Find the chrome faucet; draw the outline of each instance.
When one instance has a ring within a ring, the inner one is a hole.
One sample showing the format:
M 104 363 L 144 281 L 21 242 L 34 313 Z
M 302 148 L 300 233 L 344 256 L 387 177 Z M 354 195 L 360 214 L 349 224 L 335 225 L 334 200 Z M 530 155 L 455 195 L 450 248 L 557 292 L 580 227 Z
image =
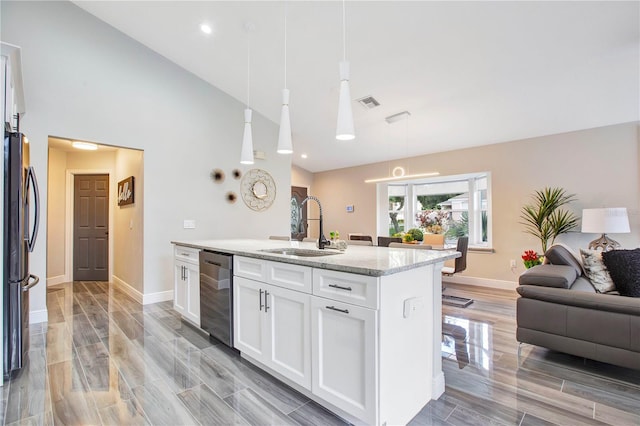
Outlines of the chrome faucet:
M 314 196 L 307 196 L 300 205 L 301 209 L 308 200 L 313 200 L 317 202 L 319 209 L 319 233 L 318 248 L 323 249 L 330 244 L 323 234 L 323 220 L 322 207 L 320 202 L 318 198 Z

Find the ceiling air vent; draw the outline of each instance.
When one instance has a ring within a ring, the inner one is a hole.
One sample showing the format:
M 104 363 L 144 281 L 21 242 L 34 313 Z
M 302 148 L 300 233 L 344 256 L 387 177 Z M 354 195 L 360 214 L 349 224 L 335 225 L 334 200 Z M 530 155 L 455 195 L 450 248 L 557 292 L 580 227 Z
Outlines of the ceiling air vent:
M 371 109 L 376 107 L 380 105 L 380 104 L 374 97 L 370 96 L 368 96 L 355 100 L 359 103 L 365 108 L 367 109 Z

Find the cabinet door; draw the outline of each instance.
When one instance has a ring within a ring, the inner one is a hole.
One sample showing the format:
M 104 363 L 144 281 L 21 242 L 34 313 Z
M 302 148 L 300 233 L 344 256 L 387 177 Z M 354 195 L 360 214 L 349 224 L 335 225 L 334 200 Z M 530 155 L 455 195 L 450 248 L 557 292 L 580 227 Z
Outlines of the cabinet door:
M 198 326 L 200 326 L 200 293 L 199 270 L 199 266 L 188 263 L 185 263 L 186 274 L 186 304 L 185 311 L 183 315 L 192 322 Z
M 264 290 L 266 284 L 240 277 L 234 276 L 234 347 L 246 354 L 258 360 L 264 360 L 268 351 L 268 339 L 266 327 L 268 323 L 267 316 L 264 311 Z
M 266 310 L 269 324 L 269 349 L 265 363 L 273 369 L 287 378 L 307 389 L 311 390 L 311 351 L 310 342 L 311 324 L 310 308 L 311 296 L 306 294 L 269 285 L 267 289 L 268 293 Z
M 370 309 L 313 296 L 312 301 L 312 351 L 314 355 L 312 370 L 313 374 L 312 392 L 323 399 L 370 424 L 376 423 L 376 402 L 378 398 L 377 356 L 377 311 Z
M 184 315 L 186 311 L 187 301 L 187 289 L 185 275 L 186 277 L 186 263 L 177 261 L 174 264 L 174 303 L 173 305 L 175 310 L 182 315 Z

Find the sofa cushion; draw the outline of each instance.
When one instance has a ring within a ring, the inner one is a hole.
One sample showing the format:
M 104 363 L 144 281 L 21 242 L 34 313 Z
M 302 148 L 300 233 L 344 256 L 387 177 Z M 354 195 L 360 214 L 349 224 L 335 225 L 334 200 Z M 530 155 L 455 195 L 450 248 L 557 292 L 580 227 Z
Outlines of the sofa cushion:
M 518 294 L 524 298 L 535 299 L 561 305 L 581 307 L 589 309 L 627 314 L 640 318 L 640 298 L 633 298 L 602 294 L 594 293 L 590 294 L 582 292 L 568 291 L 564 289 L 526 285 L 517 287 Z
M 574 282 L 570 288 L 573 291 L 578 291 L 590 293 L 596 293 L 596 288 L 592 285 L 591 281 L 584 276 L 579 276 Z M 613 294 L 620 295 L 615 291 L 611 292 L 604 293 L 607 294 Z
M 549 263 L 555 265 L 563 265 L 570 266 L 574 268 L 577 276 L 582 275 L 583 271 L 582 266 L 576 255 L 575 255 L 569 250 L 565 247 L 561 245 L 555 244 L 544 253 L 545 259 L 545 263 Z
M 576 279 L 577 275 L 575 268 L 571 266 L 561 265 L 550 265 L 539 265 L 529 269 L 522 274 L 519 278 L 519 285 L 535 285 L 547 287 L 564 288 L 570 288 Z
M 604 293 L 616 290 L 614 283 L 602 259 L 602 251 L 598 250 L 591 250 L 579 249 L 582 257 L 585 274 L 599 293 Z
M 603 253 L 602 256 L 605 264 L 610 274 L 617 289 L 622 296 L 640 297 L 640 248 L 631 250 L 615 250 Z

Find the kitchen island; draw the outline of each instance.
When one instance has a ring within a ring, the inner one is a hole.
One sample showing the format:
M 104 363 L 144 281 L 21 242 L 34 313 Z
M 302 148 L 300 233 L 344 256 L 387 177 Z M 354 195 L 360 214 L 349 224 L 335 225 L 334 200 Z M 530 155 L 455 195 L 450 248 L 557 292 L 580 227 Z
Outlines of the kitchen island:
M 233 254 L 233 295 L 234 345 L 243 357 L 337 414 L 355 423 L 380 424 L 404 424 L 411 420 L 429 400 L 438 398 L 445 390 L 441 361 L 441 269 L 444 261 L 458 257 L 458 252 L 376 247 L 351 246 L 344 252 L 328 249 L 320 251 L 311 243 L 265 240 L 211 240 L 207 241 L 173 241 L 179 247 Z

